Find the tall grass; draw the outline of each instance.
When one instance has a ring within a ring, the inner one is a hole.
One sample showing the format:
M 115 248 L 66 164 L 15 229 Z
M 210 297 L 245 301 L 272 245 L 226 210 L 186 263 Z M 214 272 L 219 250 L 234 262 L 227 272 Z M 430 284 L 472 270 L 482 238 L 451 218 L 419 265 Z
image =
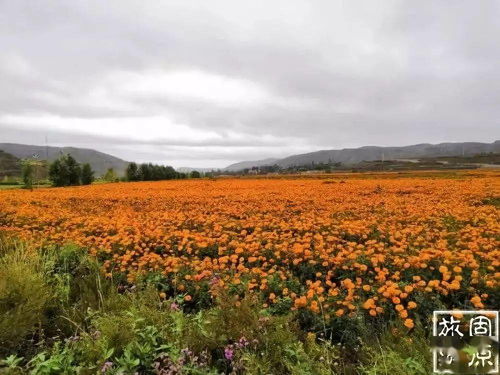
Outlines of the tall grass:
M 0 262 L 0 353 L 6 353 L 34 341 L 43 327 L 52 297 L 51 290 L 45 282 L 43 264 L 38 257 L 30 255 L 24 243 L 14 242 L 9 246 L 2 242 L 0 246 L 1 255 Z

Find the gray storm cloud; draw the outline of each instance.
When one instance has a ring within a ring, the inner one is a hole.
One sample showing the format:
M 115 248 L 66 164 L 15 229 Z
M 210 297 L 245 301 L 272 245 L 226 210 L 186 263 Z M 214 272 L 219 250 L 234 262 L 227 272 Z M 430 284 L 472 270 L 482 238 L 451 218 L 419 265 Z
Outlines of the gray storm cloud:
M 496 1 L 423 1 L 415 2 L 391 1 L 278 1 L 274 2 L 210 1 L 43 1 L 0 1 L 0 142 L 43 144 L 47 135 L 51 144 L 91 147 L 131 160 L 155 160 L 179 166 L 221 167 L 234 161 L 282 156 L 319 149 L 374 145 L 403 145 L 424 142 L 459 141 L 492 141 L 499 138 L 500 100 L 500 3 Z

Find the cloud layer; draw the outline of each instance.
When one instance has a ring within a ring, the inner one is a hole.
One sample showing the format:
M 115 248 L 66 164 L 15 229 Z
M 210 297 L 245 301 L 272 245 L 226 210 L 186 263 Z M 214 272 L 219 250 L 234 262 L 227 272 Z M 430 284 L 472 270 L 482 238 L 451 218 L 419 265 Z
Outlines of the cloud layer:
M 281 156 L 320 149 L 373 145 L 401 145 L 425 142 L 458 141 L 491 141 L 500 138 L 500 3 L 494 0 L 441 2 L 365 1 L 255 1 L 251 2 L 231 1 L 56 1 L 38 2 L 19 0 L 0 2 L 0 84 L 0 141 L 43 144 L 47 135 L 50 144 L 95 148 L 129 160 L 162 162 L 176 166 L 221 167 L 236 161 Z

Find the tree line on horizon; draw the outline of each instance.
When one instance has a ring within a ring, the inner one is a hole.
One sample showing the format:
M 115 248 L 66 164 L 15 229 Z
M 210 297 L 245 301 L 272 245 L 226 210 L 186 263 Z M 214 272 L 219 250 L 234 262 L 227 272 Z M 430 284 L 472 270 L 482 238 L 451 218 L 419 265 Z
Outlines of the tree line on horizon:
M 53 186 L 58 187 L 67 186 L 90 185 L 95 179 L 93 171 L 89 163 L 80 164 L 74 157 L 69 154 L 65 154 L 48 164 L 44 161 L 26 159 L 22 161 L 22 177 L 25 188 L 31 189 L 35 183 L 38 174 L 37 172 L 40 168 L 45 169 L 47 178 Z M 194 178 L 200 178 L 201 174 L 197 171 L 193 171 L 189 174 L 176 171 L 173 167 L 148 163 L 139 164 L 132 162 L 127 165 L 125 176 L 121 178 L 117 176 L 113 168 L 109 168 L 105 174 L 100 178 L 104 181 L 112 182 L 125 181 L 153 181 L 179 179 Z
M 151 163 L 145 163 L 139 164 L 132 162 L 128 164 L 125 174 L 126 181 L 155 181 L 162 180 L 183 179 L 188 178 L 188 175 L 185 173 L 177 172 L 173 167 L 169 166 L 159 165 Z M 191 175 L 190 175 L 191 178 L 196 177 Z
M 151 163 L 145 163 L 139 164 L 132 162 L 128 164 L 125 177 L 127 181 L 149 181 L 168 180 L 175 179 L 198 178 L 202 177 L 201 172 L 194 170 L 188 174 L 186 173 L 176 171 L 173 167 L 169 166 L 159 165 Z

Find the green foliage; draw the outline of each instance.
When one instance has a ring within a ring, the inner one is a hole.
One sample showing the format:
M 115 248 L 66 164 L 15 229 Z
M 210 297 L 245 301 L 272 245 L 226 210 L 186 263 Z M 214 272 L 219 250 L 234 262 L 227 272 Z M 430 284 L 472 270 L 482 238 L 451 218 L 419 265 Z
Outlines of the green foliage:
M 24 187 L 28 189 L 32 189 L 34 181 L 35 166 L 34 165 L 33 161 L 26 159 L 21 162 L 22 166 L 22 178 L 24 185 Z
M 126 171 L 126 177 L 128 181 L 137 181 L 139 180 L 138 167 L 136 163 L 134 162 L 132 162 L 128 164 Z
M 195 170 L 190 173 L 190 178 L 200 178 L 201 176 L 200 172 Z
M 6 175 L 5 174 L 0 182 L 1 185 L 14 185 L 19 184 L 19 179 L 11 176 Z
M 86 185 L 92 183 L 94 179 L 94 173 L 89 163 L 87 163 L 82 166 L 69 154 L 65 155 L 61 155 L 60 157 L 50 164 L 49 168 L 48 177 L 52 184 L 57 187 L 68 186 L 76 186 L 82 184 Z
M 129 181 L 152 181 L 165 180 L 185 178 L 185 174 L 177 173 L 174 168 L 170 166 L 166 166 L 158 165 L 150 163 L 145 163 L 138 165 L 133 162 L 128 165 L 126 172 L 126 179 Z
M 119 180 L 113 168 L 109 168 L 103 176 L 103 180 L 109 182 L 116 182 Z
M 74 366 L 75 356 L 74 351 L 68 346 L 63 346 L 60 342 L 56 342 L 53 348 L 47 351 L 43 351 L 34 356 L 27 364 L 27 366 L 32 374 L 48 375 L 71 374 L 78 372 L 80 370 L 80 366 Z
M 79 185 L 80 185 L 81 181 L 81 172 L 82 174 L 81 168 L 78 162 L 69 154 L 67 155 L 66 155 L 64 159 L 63 159 L 66 164 L 67 169 L 68 173 L 68 185 L 72 186 Z
M 485 205 L 491 205 L 495 207 L 500 208 L 500 196 L 493 196 L 486 198 L 481 202 Z
M 73 183 L 70 183 L 75 181 L 75 175 L 76 167 L 73 162 L 74 158 L 68 163 L 68 155 L 63 155 L 50 164 L 49 169 L 49 179 L 55 187 L 69 186 Z M 71 164 L 71 169 L 69 168 Z
M 81 174 L 81 181 L 82 185 L 91 185 L 94 180 L 94 172 L 91 167 L 89 163 L 86 163 L 82 165 Z
M 407 336 L 393 326 L 392 330 L 387 330 L 377 336 L 373 336 L 367 339 L 362 353 L 363 359 L 365 364 L 361 367 L 361 373 L 368 375 L 388 374 L 405 375 L 409 374 L 422 375 L 431 374 L 431 354 L 429 342 L 423 334 L 421 329 L 416 330 L 412 336 Z
M 4 365 L 9 368 L 17 368 L 20 363 L 22 362 L 23 358 L 24 357 L 18 357 L 15 355 L 10 355 L 0 362 L 3 366 Z
M 16 348 L 20 348 L 29 335 L 33 335 L 39 329 L 45 317 L 44 315 L 52 295 L 50 290 L 45 283 L 40 258 L 29 254 L 28 250 L 24 245 L 16 243 L 10 248 L 2 248 L 0 261 L 0 355 L 9 353 Z

